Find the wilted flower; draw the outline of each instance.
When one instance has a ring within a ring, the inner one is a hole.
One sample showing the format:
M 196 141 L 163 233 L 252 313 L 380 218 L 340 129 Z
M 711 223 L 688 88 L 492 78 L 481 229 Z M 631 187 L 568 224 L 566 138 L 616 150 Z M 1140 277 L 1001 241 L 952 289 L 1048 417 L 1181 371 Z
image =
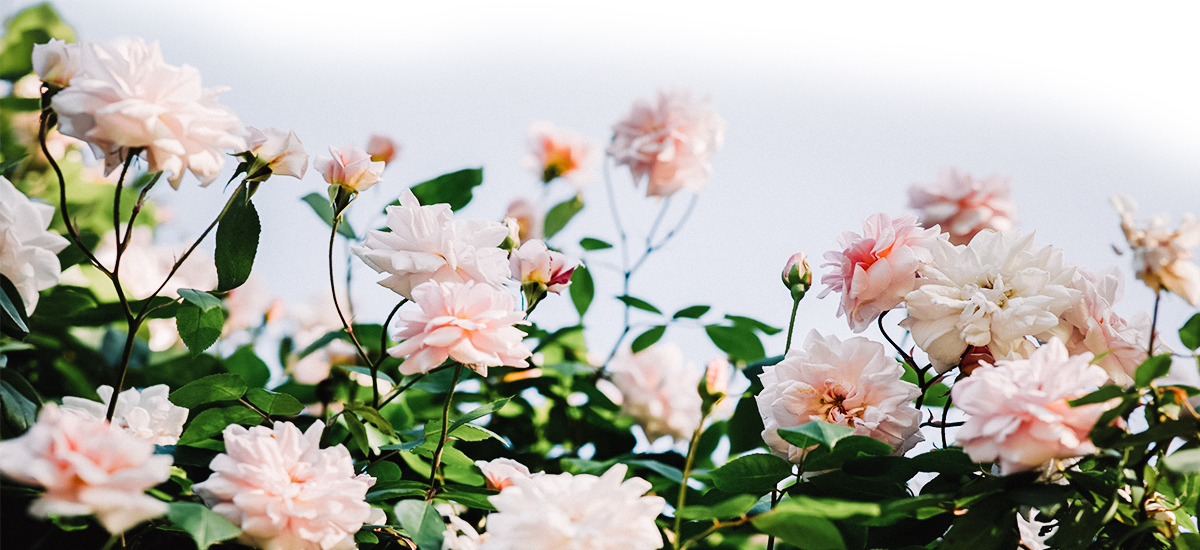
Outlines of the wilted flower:
M 607 151 L 618 165 L 628 165 L 636 184 L 644 177 L 648 177 L 647 196 L 670 196 L 682 188 L 698 193 L 707 185 L 711 175 L 710 159 L 722 146 L 726 123 L 714 110 L 709 100 L 696 100 L 687 92 L 659 92 L 656 106 L 640 100 L 636 102 L 627 118 L 614 126 L 614 137 Z
M 952 244 L 966 244 L 978 233 L 984 229 L 1007 231 L 1013 228 L 1015 206 L 1010 197 L 1010 181 L 995 175 L 979 181 L 953 167 L 942 171 L 937 183 L 929 186 L 914 185 L 909 188 L 909 206 L 920 212 L 922 226 L 927 227 L 940 226 L 942 231 L 948 234 Z
M 498 248 L 509 232 L 504 225 L 484 219 L 453 220 L 450 206 L 443 203 L 423 206 L 411 191 L 406 189 L 399 198 L 400 206 L 387 207 L 387 226 L 391 231 L 369 231 L 363 245 L 352 247 L 352 251 L 376 272 L 390 275 L 378 283 L 410 299 L 414 287 L 425 282 L 461 282 L 472 281 L 499 287 L 509 280 L 510 268 L 506 252 Z
M 1089 363 L 1093 357 L 1091 353 L 1070 356 L 1060 339 L 1053 338 L 1024 359 L 997 361 L 995 366 L 980 366 L 970 376 L 955 383 L 951 391 L 952 402 L 969 416 L 955 437 L 974 462 L 999 461 L 1002 475 L 1034 469 L 1050 460 L 1086 455 L 1098 452 L 1087 436 L 1099 417 L 1112 404 L 1101 403 L 1072 407 L 1067 401 L 1081 397 L 1107 381 L 1108 377 L 1103 369 Z
M 842 294 L 837 316 L 845 315 L 853 331 L 862 332 L 882 313 L 899 305 L 908 293 L 916 287 L 918 271 L 930 261 L 930 248 L 939 240 L 937 228 L 922 229 L 915 216 L 907 215 L 893 220 L 881 213 L 870 216 L 862 222 L 863 234 L 844 232 L 837 240 L 844 250 L 826 252 L 823 267 L 833 268 L 820 279 L 827 286 L 818 297 L 823 298 L 833 291 Z
M 993 357 L 1005 357 L 1013 353 L 1026 357 L 1034 345 L 1026 337 L 1033 336 L 1044 341 L 1055 335 L 1066 337 L 1067 328 L 1060 326 L 1059 316 L 1081 299 L 1081 293 L 1071 287 L 1076 270 L 1065 262 L 1061 250 L 1051 246 L 1038 249 L 1033 246 L 1033 235 L 1024 236 L 1019 231 L 999 232 L 984 230 L 967 245 L 954 246 L 939 238 L 932 250 L 932 263 L 921 270 L 918 287 L 905 297 L 909 317 L 900 324 L 910 330 L 916 343 L 929 357 L 938 372 L 944 372 L 957 365 L 969 346 L 988 347 Z
M 665 506 L 665 500 L 657 496 L 642 496 L 652 487 L 648 481 L 635 477 L 623 480 L 628 467 L 617 463 L 601 476 L 561 474 L 515 479 L 514 485 L 488 499 L 498 510 L 488 516 L 488 539 L 480 546 L 481 550 L 560 550 L 576 549 L 603 550 L 650 550 L 662 547 L 662 537 L 654 522 Z
M 54 96 L 52 106 L 59 116 L 59 126 L 62 133 L 88 142 L 98 158 L 103 158 L 108 172 L 125 161 L 130 149 L 144 150 L 149 172 L 170 172 L 169 182 L 177 189 L 185 170 L 190 170 L 205 185 L 211 183 L 223 168 L 225 150 L 246 151 L 245 131 L 234 112 L 216 101 L 225 88 L 202 88 L 199 71 L 187 65 L 177 67 L 164 63 L 157 41 L 147 44 L 142 38 L 121 38 L 108 42 L 80 43 L 80 68 L 68 87 Z
M 0 175 L 0 273 L 12 282 L 20 296 L 27 314 L 32 314 L 37 306 L 40 291 L 55 286 L 59 281 L 61 266 L 56 254 L 68 246 L 69 241 L 48 229 L 56 212 L 53 206 L 33 202 L 13 186 L 9 180 Z
M 688 441 L 702 422 L 702 401 L 697 388 L 701 378 L 700 372 L 685 364 L 682 351 L 678 345 L 669 342 L 656 344 L 633 354 L 629 348 L 620 349 L 608 366 L 612 381 L 621 392 L 622 413 L 634 418 L 641 427 L 650 441 L 669 435 L 677 441 Z
M 36 423 L 20 437 L 0 442 L 0 473 L 18 482 L 43 487 L 46 491 L 33 502 L 28 512 L 35 517 L 94 515 L 107 530 L 113 533 L 121 533 L 142 522 L 165 514 L 168 510 L 167 503 L 145 494 L 146 490 L 167 480 L 172 462 L 171 456 L 154 454 L 154 445 L 122 431 L 112 430 L 107 422 L 82 415 L 65 413 L 51 402 L 43 406 Z
M 1111 201 L 1121 218 L 1121 227 L 1133 252 L 1133 263 L 1136 276 L 1157 292 L 1164 289 L 1179 295 L 1194 306 L 1200 306 L 1200 267 L 1191 261 L 1195 256 L 1190 249 L 1200 246 L 1200 223 L 1189 214 L 1185 214 L 1177 230 L 1171 231 L 1165 228 L 1169 218 L 1165 213 L 1151 217 L 1147 228 L 1138 228 L 1133 216 L 1137 206 L 1131 197 L 1113 194 Z
M 369 137 L 366 150 L 372 161 L 381 162 L 389 164 L 395 159 L 399 151 L 399 146 L 389 137 L 384 135 L 374 134 Z
M 327 183 L 343 188 L 347 192 L 352 194 L 364 191 L 380 181 L 385 165 L 384 161 L 373 161 L 367 152 L 357 147 L 350 145 L 344 145 L 337 148 L 330 146 L 331 157 L 319 156 L 313 161 L 314 168 L 318 170 Z
M 449 358 L 459 362 L 486 376 L 487 367 L 506 366 L 523 368 L 529 366 L 525 360 L 532 354 L 522 341 L 526 334 L 513 325 L 525 324 L 523 313 L 516 310 L 514 297 L 506 291 L 470 281 L 464 283 L 423 283 L 412 290 L 413 300 L 422 311 L 400 311 L 398 315 L 402 327 L 395 337 L 401 343 L 387 350 L 394 357 L 407 357 L 399 368 L 406 375 L 428 372 Z
M 1138 311 L 1128 321 L 1117 314 L 1114 307 L 1123 296 L 1124 275 L 1114 267 L 1096 274 L 1078 266 L 1072 287 L 1082 292 L 1082 300 L 1065 312 L 1061 318 L 1071 331 L 1065 344 L 1070 354 L 1093 353 L 1097 358 L 1094 363 L 1104 368 L 1114 383 L 1127 386 L 1132 383 L 1135 370 L 1147 356 L 1147 349 L 1152 319 L 1144 312 Z M 1170 348 L 1159 338 L 1155 345 L 1154 355 L 1170 353 Z
M 243 529 L 238 541 L 248 545 L 271 550 L 325 550 L 354 548 L 354 534 L 366 523 L 383 523 L 383 512 L 368 505 L 363 498 L 376 479 L 366 474 L 355 475 L 352 457 L 343 445 L 320 449 L 319 443 L 324 424 L 318 420 L 305 433 L 290 422 L 275 422 L 273 428 L 258 426 L 247 428 L 234 424 L 222 431 L 227 451 L 216 456 L 209 465 L 213 473 L 206 481 L 194 485 L 193 489 L 212 509 Z
M 32 63 L 34 71 L 45 84 L 53 88 L 67 88 L 71 79 L 80 70 L 80 45 L 76 43 L 69 44 L 62 40 L 51 38 L 47 44 L 35 44 L 32 53 Z
M 183 431 L 183 427 L 190 410 L 175 405 L 169 401 L 168 396 L 171 390 L 166 384 L 160 384 L 140 390 L 131 388 L 121 392 L 112 421 L 113 425 L 138 438 L 157 445 L 175 445 Z M 110 386 L 102 385 L 97 390 L 101 402 L 70 396 L 63 397 L 62 411 L 85 415 L 98 420 L 105 420 L 114 389 Z
M 513 485 L 516 478 L 529 478 L 542 475 L 543 473 L 531 474 L 526 466 L 514 460 L 505 458 L 498 458 L 490 461 L 476 461 L 475 465 L 480 468 L 487 482 L 487 488 L 498 491 Z
M 507 219 L 516 219 L 518 230 L 519 244 L 531 239 L 541 239 L 543 235 L 543 215 L 536 205 L 525 199 L 519 199 L 510 203 L 505 215 Z
M 911 403 L 921 392 L 915 385 L 901 380 L 905 369 L 888 355 L 882 345 L 857 336 L 843 341 L 834 336 L 823 336 L 814 330 L 809 333 L 802 347 L 791 349 L 780 363 L 765 367 L 760 377 L 764 389 L 755 397 L 764 425 L 763 437 L 775 454 L 797 464 L 803 457 L 805 450 L 791 445 L 778 435 L 778 428 L 789 428 L 814 421 L 821 421 L 853 428 L 856 434 L 874 438 L 893 446 L 899 452 L 906 451 L 922 439 L 918 429 L 921 414 Z
M 308 167 L 308 155 L 294 131 L 285 131 L 271 127 L 263 129 L 248 126 L 249 138 L 249 148 L 248 153 L 253 159 L 247 170 L 250 178 L 254 179 L 260 177 L 265 180 L 269 174 L 289 176 L 302 179 Z
M 594 167 L 599 160 L 599 148 L 580 134 L 572 130 L 557 127 L 548 122 L 536 122 L 529 128 L 528 135 L 529 156 L 524 159 L 524 164 L 536 174 L 546 184 L 559 177 L 563 177 L 581 189 L 594 179 Z

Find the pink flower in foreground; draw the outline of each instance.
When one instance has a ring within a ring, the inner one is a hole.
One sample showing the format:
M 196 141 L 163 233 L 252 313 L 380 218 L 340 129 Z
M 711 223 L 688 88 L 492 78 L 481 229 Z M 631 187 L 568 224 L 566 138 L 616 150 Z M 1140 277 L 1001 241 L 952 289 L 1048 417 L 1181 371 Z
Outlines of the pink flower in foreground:
M 156 41 L 147 44 L 142 38 L 119 38 L 111 41 L 80 43 L 80 70 L 70 81 L 70 86 L 54 96 L 52 104 L 59 117 L 59 128 L 63 134 L 87 141 L 98 158 L 104 158 L 107 172 L 125 162 L 130 149 L 142 149 L 147 161 L 147 172 L 170 172 L 169 183 L 177 188 L 186 170 L 190 170 L 204 186 L 211 183 L 220 173 L 225 161 L 225 150 L 246 151 L 245 130 L 233 111 L 217 102 L 218 97 L 227 88 L 202 88 L 199 70 L 186 65 L 177 67 L 165 63 Z
M 82 415 L 65 413 L 52 403 L 46 403 L 36 422 L 24 435 L 0 443 L 0 473 L 16 481 L 45 488 L 45 492 L 32 503 L 28 513 L 37 517 L 94 515 L 107 530 L 113 533 L 121 533 L 142 522 L 165 514 L 168 510 L 167 503 L 145 494 L 146 490 L 168 479 L 172 460 L 169 455 L 156 455 L 154 445 L 122 431 L 112 429 L 107 422 Z
M 510 260 L 513 278 L 524 284 L 534 284 L 544 286 L 546 291 L 559 293 L 569 286 L 572 275 L 579 263 L 571 260 L 561 253 L 549 250 L 542 240 L 531 240 L 525 242 L 516 250 L 512 254 Z
M 48 43 L 34 45 L 32 53 L 32 63 L 34 71 L 43 82 L 52 87 L 65 88 L 69 86 L 70 79 L 80 70 L 80 46 L 77 42 L 69 44 L 62 40 L 52 38 Z
M 698 391 L 701 373 L 684 362 L 683 352 L 678 345 L 669 342 L 656 344 L 634 354 L 628 347 L 620 349 L 608 366 L 613 384 L 620 390 L 622 413 L 634 418 L 652 442 L 664 436 L 670 436 L 677 441 L 688 441 L 702 421 L 702 400 Z
M 694 99 L 688 92 L 659 92 L 656 106 L 641 100 L 635 102 L 627 118 L 614 126 L 614 137 L 607 151 L 618 165 L 628 165 L 636 184 L 644 177 L 648 177 L 647 196 L 670 196 L 682 188 L 698 193 L 707 185 L 711 174 L 710 158 L 722 147 L 726 123 L 714 110 L 709 100 Z
M 515 299 L 507 291 L 477 283 L 441 283 L 431 282 L 418 285 L 412 292 L 413 300 L 422 311 L 401 311 L 398 315 L 403 326 L 394 338 L 403 342 L 387 350 L 394 357 L 406 357 L 399 369 L 405 375 L 428 372 L 449 358 L 459 362 L 486 376 L 487 367 L 506 366 L 523 368 L 529 366 L 525 360 L 532 354 L 523 343 L 525 333 L 513 325 L 526 324 L 523 312 L 515 310 Z
M 909 206 L 920 212 L 922 226 L 927 227 L 940 226 L 942 231 L 948 234 L 953 244 L 966 244 L 982 229 L 1006 231 L 1013 227 L 1015 206 L 1010 197 L 1010 181 L 995 175 L 979 181 L 954 168 L 947 168 L 941 172 L 938 182 L 930 186 L 912 185 L 909 190 Z
M 526 466 L 514 460 L 505 458 L 498 458 L 491 461 L 476 461 L 475 465 L 482 471 L 487 483 L 487 488 L 495 490 L 501 490 L 514 484 L 514 480 L 520 478 L 527 479 L 543 473 L 531 474 Z
M 896 307 L 917 284 L 918 271 L 930 261 L 930 248 L 939 237 L 937 228 L 924 229 L 918 224 L 916 216 L 906 215 L 893 220 L 881 212 L 862 221 L 863 235 L 845 231 L 837 240 L 844 250 L 827 252 L 824 257 L 829 261 L 822 266 L 833 268 L 820 279 L 827 286 L 818 297 L 823 298 L 831 292 L 841 293 L 838 317 L 845 315 L 850 326 L 855 332 L 863 332 L 881 313 Z
M 1138 228 L 1133 216 L 1137 205 L 1129 196 L 1115 195 L 1110 200 L 1121 217 L 1121 227 L 1132 250 L 1135 275 L 1155 291 L 1166 290 L 1182 297 L 1193 306 L 1200 306 L 1200 266 L 1191 261 L 1195 256 L 1190 250 L 1200 246 L 1200 221 L 1194 219 L 1190 214 L 1186 214 L 1181 221 L 1178 229 L 1171 231 L 1165 227 L 1169 218 L 1165 213 L 1150 218 L 1148 227 Z
M 1112 404 L 1104 402 L 1072 408 L 1067 401 L 1085 395 L 1109 379 L 1102 367 L 1088 364 L 1094 356 L 1090 353 L 1070 356 L 1060 339 L 1054 338 L 1033 352 L 1028 359 L 997 361 L 995 366 L 981 365 L 968 377 L 955 383 L 951 391 L 954 404 L 968 414 L 968 418 L 957 434 L 957 441 L 975 462 L 999 461 L 1002 475 L 1034 469 L 1053 459 L 1069 458 L 1098 452 L 1087 436 L 1098 418 Z
M 318 170 L 327 183 L 340 186 L 352 193 L 359 193 L 369 188 L 380 181 L 385 165 L 384 161 L 373 161 L 367 152 L 357 147 L 350 145 L 345 145 L 337 148 L 330 146 L 331 157 L 319 156 L 313 161 L 314 168 Z
M 399 152 L 399 147 L 394 140 L 385 135 L 373 134 L 369 138 L 366 150 L 372 161 L 382 162 L 389 165 L 395 159 Z
M 651 550 L 662 547 L 662 537 L 654 521 L 664 508 L 666 500 L 657 496 L 644 496 L 652 487 L 648 481 L 635 477 L 625 480 L 627 466 L 617 463 L 601 476 L 561 474 L 514 479 L 514 484 L 488 499 L 498 510 L 487 517 L 488 536 L 479 550 Z
M 594 179 L 593 169 L 598 162 L 598 147 L 577 132 L 563 128 L 559 128 L 548 122 L 538 122 L 529 127 L 528 136 L 529 156 L 525 157 L 524 164 L 536 174 L 546 184 L 559 177 L 563 177 L 581 189 Z
M 400 205 L 387 207 L 387 231 L 369 231 L 363 245 L 352 247 L 352 252 L 377 272 L 389 274 L 379 284 L 411 299 L 413 287 L 426 282 L 463 282 L 472 281 L 499 287 L 509 280 L 510 268 L 506 251 L 497 248 L 508 236 L 508 229 L 503 225 L 486 219 L 454 220 L 450 205 L 442 203 L 423 207 L 411 191 L 406 189 L 399 196 Z
M 223 435 L 227 450 L 213 459 L 209 466 L 214 472 L 206 481 L 194 485 L 193 489 L 210 507 L 242 529 L 238 542 L 268 550 L 346 550 L 355 548 L 354 535 L 366 523 L 383 523 L 383 512 L 368 505 L 363 498 L 376 479 L 366 474 L 355 475 L 352 457 L 343 445 L 321 449 L 318 444 L 325 424 L 318 420 L 305 433 L 290 422 L 275 422 L 273 428 L 258 426 L 247 428 L 234 424 L 225 428 Z
M 1127 320 L 1117 314 L 1114 307 L 1122 297 L 1125 278 L 1118 268 L 1113 267 L 1096 274 L 1078 266 L 1072 287 L 1082 292 L 1084 298 L 1062 315 L 1063 322 L 1069 327 L 1071 332 L 1065 344 L 1069 353 L 1078 354 L 1089 352 L 1098 357 L 1094 363 L 1103 368 L 1114 383 L 1126 386 L 1132 383 L 1135 370 L 1146 359 L 1151 322 L 1150 316 L 1141 310 Z M 1156 342 L 1154 355 L 1170 353 L 1170 348 L 1159 338 Z
M 922 439 L 918 429 L 921 413 L 911 404 L 920 392 L 915 385 L 901 380 L 904 371 L 900 364 L 889 356 L 882 345 L 860 337 L 841 341 L 835 336 L 823 336 L 814 330 L 808 334 L 803 345 L 790 351 L 780 363 L 765 367 L 760 377 L 764 388 L 755 398 L 764 424 L 763 437 L 774 453 L 796 464 L 803 458 L 805 450 L 789 444 L 778 435 L 778 428 L 790 428 L 813 421 L 822 421 L 853 428 L 856 434 L 872 437 L 895 447 L 898 452 L 906 451 Z

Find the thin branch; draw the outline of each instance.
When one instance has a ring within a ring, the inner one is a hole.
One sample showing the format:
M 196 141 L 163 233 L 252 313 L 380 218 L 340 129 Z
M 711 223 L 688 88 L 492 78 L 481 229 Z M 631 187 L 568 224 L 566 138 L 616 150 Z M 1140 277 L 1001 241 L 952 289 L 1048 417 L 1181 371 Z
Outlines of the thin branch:
M 445 444 L 448 438 L 449 418 L 449 412 L 454 395 L 454 389 L 461 375 L 463 366 L 456 363 L 453 379 L 447 393 L 442 413 L 442 429 L 438 444 L 434 452 L 429 483 L 429 488 L 426 495 L 426 500 L 429 501 L 437 494 L 437 479 L 438 471 L 440 467 Z
M 350 324 L 345 317 L 340 307 L 337 296 L 336 279 L 334 274 L 333 255 L 340 218 L 335 216 L 331 225 L 331 235 L 329 243 L 328 255 L 329 277 L 332 300 L 338 316 L 341 321 L 345 331 L 350 337 L 354 345 L 359 356 L 364 364 L 371 365 L 372 363 L 356 336 Z
M 409 302 L 409 299 L 403 298 L 390 312 L 381 328 L 380 351 L 378 358 L 374 361 L 370 363 L 370 367 L 372 380 L 373 400 L 373 406 L 378 410 L 380 403 L 378 385 L 378 371 L 384 360 L 387 356 L 387 331 L 393 317 L 403 305 Z

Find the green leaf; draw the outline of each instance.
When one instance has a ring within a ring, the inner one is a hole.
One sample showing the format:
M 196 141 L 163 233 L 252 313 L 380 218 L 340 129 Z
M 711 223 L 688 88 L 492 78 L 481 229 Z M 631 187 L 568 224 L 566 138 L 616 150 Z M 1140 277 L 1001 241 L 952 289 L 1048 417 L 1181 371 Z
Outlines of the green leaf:
M 655 460 L 645 459 L 625 459 L 620 462 L 631 466 L 645 468 L 650 470 L 676 483 L 682 483 L 682 471 L 674 467 Z
M 218 291 L 227 291 L 241 286 L 250 275 L 258 246 L 261 227 L 258 213 L 248 195 L 248 186 L 242 185 L 239 189 L 229 208 L 218 224 L 214 257 L 218 276 Z
M 29 333 L 25 307 L 15 286 L 6 276 L 0 275 L 0 324 L 3 334 L 22 339 Z
M 831 521 L 823 518 L 804 516 L 794 513 L 782 513 L 774 510 L 755 517 L 752 521 L 753 525 L 764 533 L 777 537 L 781 540 L 808 550 L 845 550 L 846 546 L 842 535 Z
M 1150 358 L 1137 367 L 1134 377 L 1135 383 L 1137 387 L 1142 388 L 1148 387 L 1152 381 L 1165 375 L 1169 372 L 1172 360 L 1170 354 L 1164 354 L 1156 356 Z
M 250 388 L 246 394 L 246 400 L 271 416 L 290 416 L 299 414 L 305 407 L 294 397 L 286 393 L 278 393 L 259 388 Z
M 5 421 L 15 428 L 18 433 L 23 432 L 35 423 L 37 417 L 38 405 L 27 398 L 6 380 L 0 380 L 0 401 L 3 405 L 3 416 Z M 5 368 L 6 372 L 12 370 Z
M 509 402 L 510 398 L 502 398 L 502 399 L 488 403 L 473 410 L 453 421 L 447 431 L 447 433 L 453 433 L 458 427 L 481 417 L 495 413 L 505 406 Z
M 341 369 L 363 375 L 369 378 L 371 375 L 371 371 L 368 367 L 352 366 L 339 366 Z M 380 381 L 386 382 L 395 386 L 395 381 L 390 376 L 383 372 L 377 371 L 376 375 Z M 362 340 L 363 336 L 357 336 Z
M 1125 392 L 1121 387 L 1114 385 L 1106 385 L 1095 391 L 1077 399 L 1068 401 L 1068 404 L 1073 407 L 1103 402 L 1123 396 Z
M 776 506 L 775 511 L 784 514 L 793 514 L 806 517 L 819 517 L 829 519 L 843 519 L 859 517 L 874 517 L 881 514 L 881 506 L 877 503 L 852 501 L 827 498 L 813 498 L 802 495 L 796 495 L 783 500 Z
M 263 360 L 256 355 L 252 346 L 247 345 L 239 348 L 228 358 L 224 362 L 225 367 L 230 373 L 238 375 L 246 382 L 249 387 L 260 388 L 265 386 L 270 377 L 269 369 Z
M 563 229 L 567 224 L 584 206 L 581 195 L 576 195 L 575 197 L 554 206 L 547 212 L 544 222 L 543 234 L 545 239 L 549 239 Z
M 649 347 L 659 341 L 665 333 L 667 327 L 664 325 L 658 325 L 647 330 L 634 339 L 631 345 L 633 354 L 639 352 Z
M 1175 539 L 1175 543 L 1179 550 L 1200 550 L 1200 534 L 1194 533 L 1180 533 Z
M 765 357 L 765 351 L 758 337 L 752 330 L 736 326 L 706 325 L 705 330 L 711 341 L 720 349 L 726 353 L 735 361 L 753 362 Z
M 178 445 L 191 445 L 208 439 L 220 433 L 229 425 L 236 424 L 251 426 L 259 424 L 262 420 L 261 415 L 241 405 L 207 409 L 201 412 L 190 422 L 178 441 Z
M 188 302 L 179 307 L 176 313 L 176 326 L 181 338 L 187 346 L 193 358 L 200 355 L 217 341 L 221 334 L 225 319 L 224 312 L 219 306 L 219 300 L 217 308 L 205 310 L 193 303 Z M 189 289 L 181 289 L 180 293 Z M 211 298 L 211 295 L 203 294 Z
M 757 320 L 747 317 L 726 314 L 725 318 L 731 321 L 734 326 L 742 327 L 762 332 L 768 335 L 773 335 L 782 331 L 782 329 L 768 325 Z
M 950 448 L 929 451 L 912 457 L 910 465 L 920 471 L 927 472 L 945 473 L 957 475 L 973 473 L 979 470 L 979 466 L 975 463 L 959 448 Z
M 483 180 L 483 168 L 466 169 L 442 175 L 411 187 L 411 191 L 418 199 L 422 205 L 430 205 L 440 203 L 446 203 L 450 205 L 451 209 L 456 211 L 467 205 L 473 198 L 473 188 L 481 184 Z M 398 200 L 391 205 L 399 205 Z
M 374 490 L 367 492 L 364 499 L 368 502 L 377 502 L 399 498 L 423 497 L 428 488 L 427 484 L 423 482 L 411 481 L 399 481 L 385 482 L 381 481 L 374 486 Z
M 604 241 L 589 237 L 584 237 L 579 244 L 584 249 L 590 251 L 612 248 L 612 245 Z
M 394 434 L 393 425 L 375 409 L 365 405 L 347 404 L 344 410 L 348 410 L 358 415 L 385 434 L 390 435 Z
M 0 79 L 15 81 L 33 71 L 31 57 L 34 44 L 44 44 L 53 37 L 74 43 L 75 36 L 70 26 L 63 22 L 54 9 L 49 3 L 41 3 L 22 10 L 8 21 L 7 31 L 0 45 Z
M 168 518 L 173 523 L 191 535 L 200 550 L 205 550 L 210 546 L 218 542 L 228 540 L 238 536 L 241 532 L 239 527 L 220 515 L 201 504 L 190 502 L 170 502 L 169 507 Z
M 488 497 L 499 494 L 498 491 L 482 488 L 459 485 L 446 485 L 438 496 L 445 499 L 452 500 L 461 504 L 469 507 L 487 511 L 496 511 L 495 507 L 489 502 Z
M 698 505 L 686 506 L 678 511 L 678 516 L 686 520 L 721 519 L 738 517 L 746 513 L 757 503 L 759 497 L 749 494 L 740 494 L 722 502 L 711 506 L 704 506 Z
M 711 307 L 706 305 L 696 305 L 694 306 L 687 307 L 678 311 L 673 315 L 673 319 L 679 319 L 684 318 L 693 319 L 697 319 L 701 317 L 711 309 Z
M 402 500 L 395 505 L 394 513 L 404 530 L 417 545 L 419 550 L 441 550 L 445 525 L 440 515 L 434 508 L 431 503 L 420 500 Z
M 178 406 L 191 409 L 207 403 L 220 401 L 237 400 L 245 394 L 247 387 L 243 379 L 235 374 L 213 374 L 189 383 L 170 394 L 169 399 L 172 403 Z
M 733 493 L 746 493 L 763 494 L 774 489 L 778 483 L 792 474 L 792 464 L 778 456 L 763 453 L 747 455 L 737 458 L 710 472 L 714 485 L 722 491 Z
M 182 288 L 178 290 L 179 296 L 187 303 L 197 306 L 201 311 L 206 312 L 221 308 L 221 301 L 210 293 L 192 289 Z
M 837 442 L 854 434 L 855 429 L 821 421 L 812 421 L 794 427 L 777 429 L 779 436 L 789 443 L 798 447 L 804 448 L 816 445 L 823 445 L 832 450 L 836 447 Z
M 1188 450 L 1177 451 L 1165 458 L 1164 463 L 1172 471 L 1185 474 L 1191 474 L 1200 473 L 1200 449 L 1186 449 Z
M 647 302 L 641 299 L 626 295 L 616 297 L 628 306 L 638 309 L 657 314 L 663 313 L 659 309 Z
M 1197 350 L 1200 346 L 1200 313 L 1197 313 L 1188 320 L 1179 331 L 1180 340 L 1186 348 L 1193 350 Z
M 587 311 L 594 297 L 594 283 L 589 270 L 584 264 L 580 264 L 574 271 L 571 279 L 571 283 L 568 288 L 571 299 L 575 307 L 581 318 Z
M 333 208 L 328 197 L 324 195 L 316 193 L 310 193 L 302 198 L 312 209 L 328 226 L 332 227 L 333 213 Z M 356 235 L 349 223 L 339 223 L 337 231 L 339 235 L 349 239 L 357 239 Z

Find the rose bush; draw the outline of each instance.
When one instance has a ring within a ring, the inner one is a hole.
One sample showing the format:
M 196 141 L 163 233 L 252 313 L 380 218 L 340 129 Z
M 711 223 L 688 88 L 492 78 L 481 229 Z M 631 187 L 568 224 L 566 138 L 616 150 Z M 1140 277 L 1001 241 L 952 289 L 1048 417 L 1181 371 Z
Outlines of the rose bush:
M 1015 230 L 1007 179 L 976 180 L 950 169 L 937 186 L 910 191 L 913 213 L 865 213 L 861 233 L 843 232 L 820 278 L 853 332 L 880 336 L 842 338 L 813 331 L 793 346 L 799 308 L 815 278 L 803 252 L 781 259 L 783 288 L 757 289 L 793 306 L 784 348 L 768 351 L 763 338 L 785 329 L 699 304 L 670 313 L 633 294 L 639 268 L 683 229 L 691 211 L 650 226 L 641 248 L 613 195 L 648 195 L 665 213 L 674 194 L 698 201 L 724 137 L 725 123 L 710 104 L 685 92 L 661 92 L 656 103 L 638 102 L 614 128 L 603 160 L 596 140 L 541 122 L 529 130 L 530 177 L 570 198 L 546 208 L 533 198 L 510 205 L 506 221 L 462 216 L 483 169 L 457 170 L 397 191 L 383 176 L 401 146 L 384 136 L 336 147 L 311 162 L 329 186 L 293 206 L 328 231 L 328 294 L 310 303 L 280 303 L 269 295 L 271 282 L 251 278 L 262 227 L 295 222 L 258 214 L 254 193 L 282 176 L 303 177 L 310 161 L 299 131 L 247 128 L 216 99 L 222 88 L 201 88 L 197 69 L 167 64 L 157 45 L 135 38 L 80 43 L 44 4 L 14 16 L 9 38 L 31 53 L 3 75 L 14 83 L 0 108 L 0 403 L 0 465 L 4 547 L 415 549 L 799 548 L 808 549 L 1200 548 L 1196 514 L 1200 477 L 1197 389 L 1166 381 L 1173 362 L 1192 369 L 1200 343 L 1200 313 L 1178 331 L 1185 351 L 1165 346 L 1154 313 L 1116 314 L 1124 279 L 1117 268 L 1092 272 L 1069 261 L 1070 252 Z M 1120 198 L 1112 221 L 1133 249 L 1134 271 L 1162 299 L 1197 303 L 1199 226 L 1190 218 L 1171 231 L 1162 217 L 1138 227 L 1130 199 Z M 176 187 L 189 171 L 204 186 L 219 176 L 226 153 L 240 159 L 225 195 L 208 228 L 179 250 L 153 242 L 158 219 L 148 193 L 163 175 Z M 343 244 L 395 294 L 386 318 L 355 318 L 345 299 L 354 282 L 334 278 L 333 251 Z M 609 194 L 615 244 L 591 237 L 565 249 L 553 237 L 587 206 L 584 185 L 599 178 Z M 701 329 L 721 351 L 701 368 L 666 334 Z M 353 227 L 347 209 L 384 208 L 387 199 L 385 228 Z M 579 320 L 559 327 L 542 315 L 545 301 L 570 302 Z M 595 280 L 617 265 L 621 296 L 597 296 Z M 596 327 L 620 334 L 611 349 L 588 347 Z M 593 300 L 621 303 L 621 316 L 588 315 Z M 72 152 L 94 151 L 95 169 Z M 196 250 L 212 234 L 212 256 Z

